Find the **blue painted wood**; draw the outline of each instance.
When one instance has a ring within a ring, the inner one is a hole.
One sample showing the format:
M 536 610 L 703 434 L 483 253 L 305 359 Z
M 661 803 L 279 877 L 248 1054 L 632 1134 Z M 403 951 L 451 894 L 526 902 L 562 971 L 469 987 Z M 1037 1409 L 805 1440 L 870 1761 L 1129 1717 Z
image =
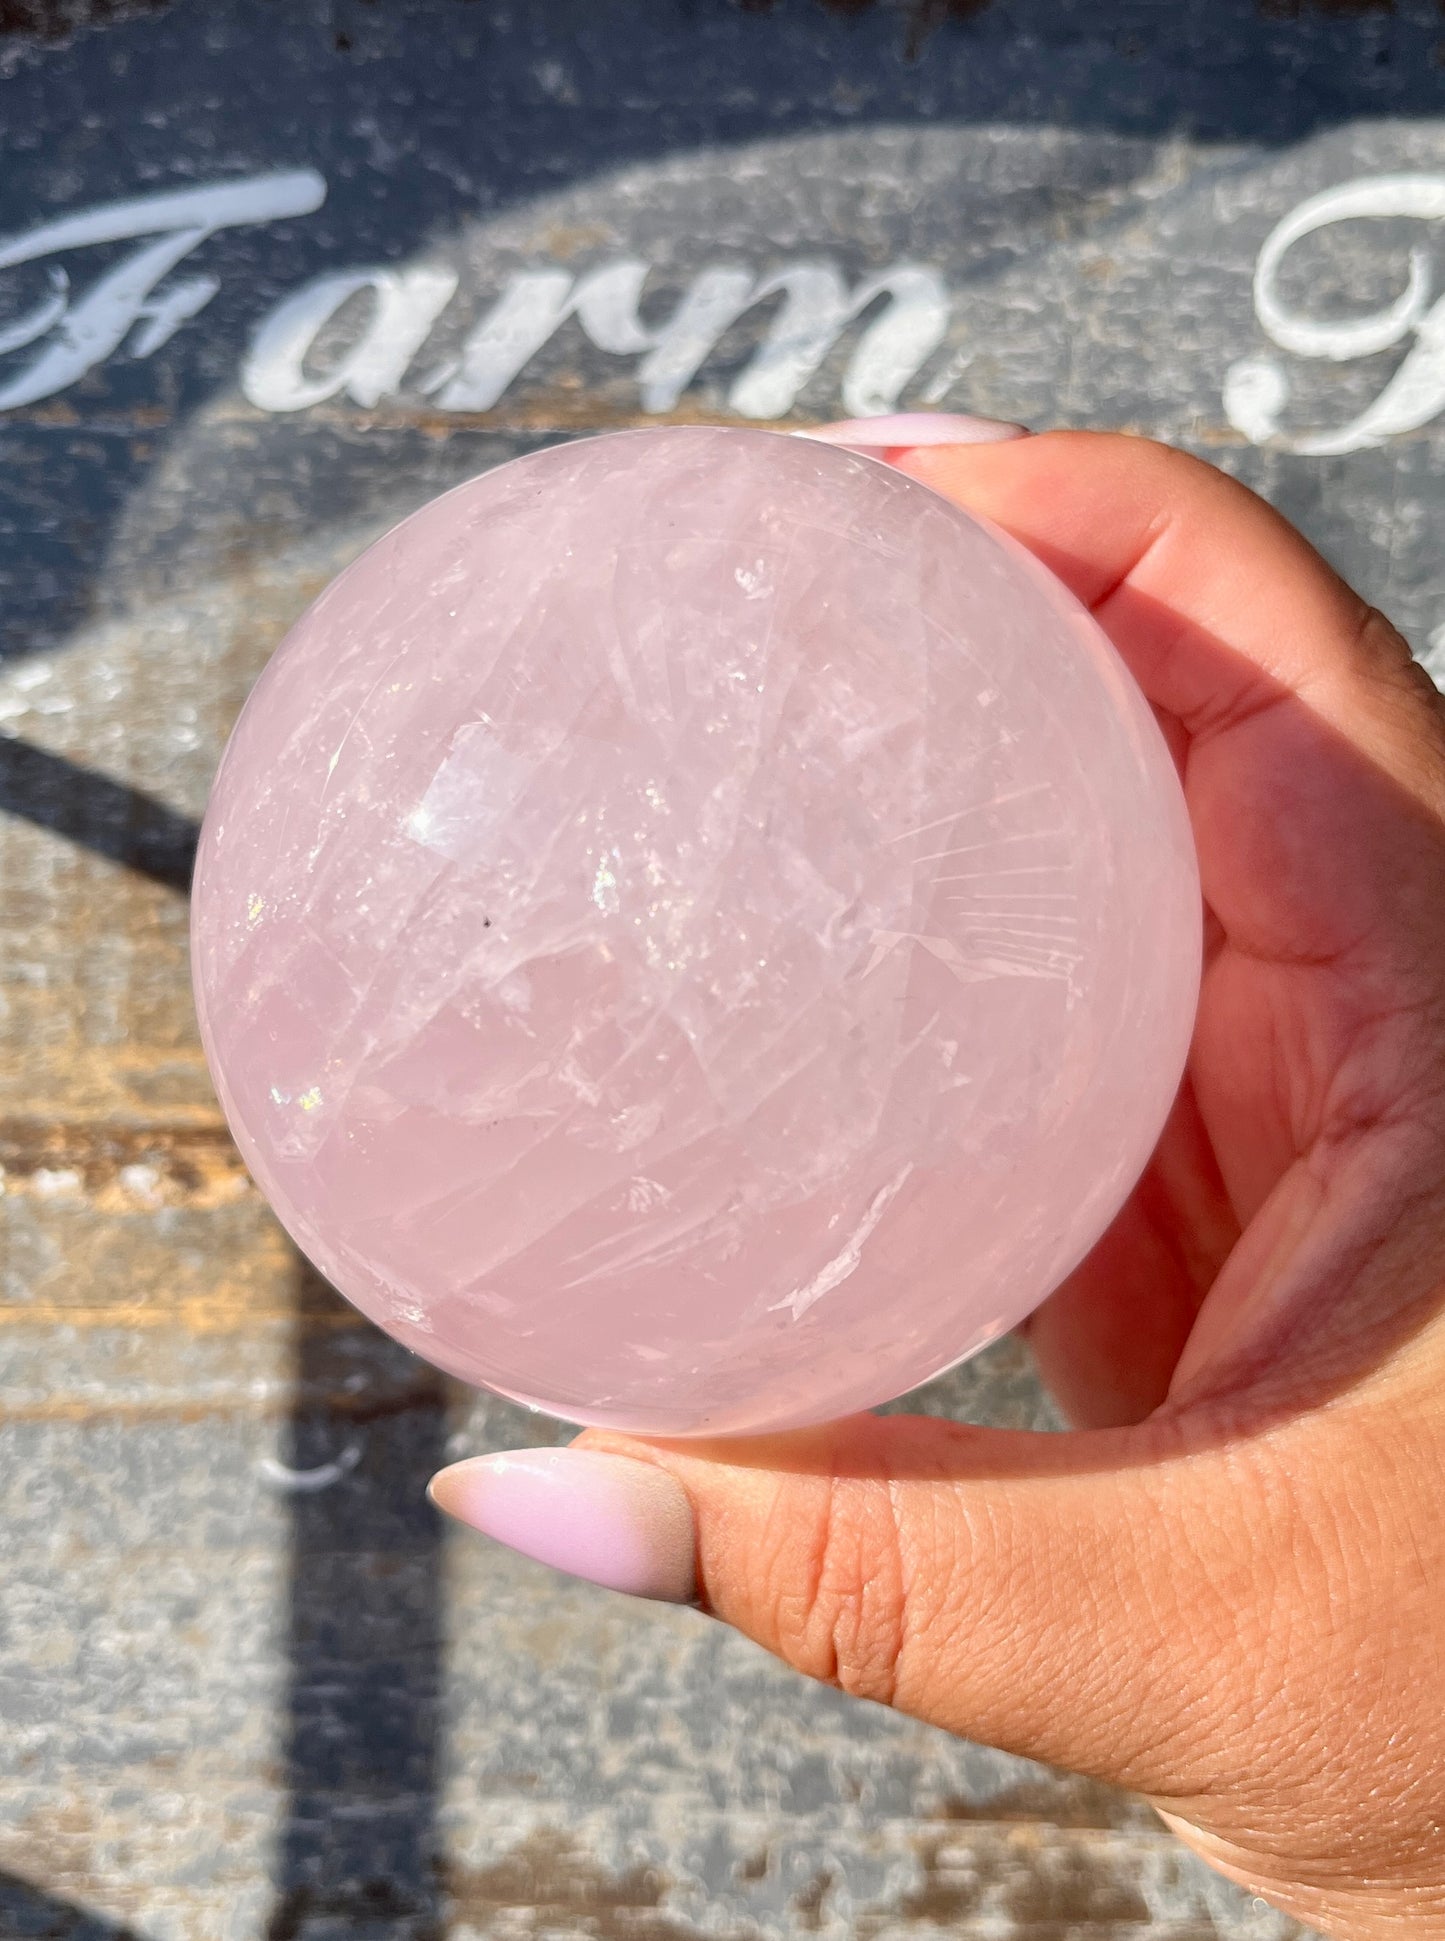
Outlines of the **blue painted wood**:
M 807 1688 L 693 1614 L 632 1608 L 437 1529 L 420 1488 L 439 1457 L 555 1432 L 441 1383 L 344 1313 L 284 1247 L 225 1143 L 189 1022 L 184 895 L 189 843 L 228 724 L 286 624 L 371 536 L 440 489 L 541 442 L 656 416 L 805 423 L 884 395 L 1046 424 L 1124 425 L 1182 442 L 1265 491 L 1431 654 L 1445 654 L 1440 424 L 1413 314 L 1385 347 L 1338 357 L 1340 324 L 1383 312 L 1404 291 L 1412 245 L 1440 264 L 1441 220 L 1401 212 L 1398 176 L 1445 200 L 1445 25 L 1432 1 L 1356 9 L 1229 0 L 999 0 L 992 6 L 552 0 L 178 0 L 172 5 L 0 4 L 0 459 L 0 1162 L 0 1508 L 11 1563 L 0 1613 L 0 1862 L 31 1887 L 0 1887 L 0 1935 L 230 1937 L 848 1935 L 1285 1934 L 1291 1925 L 1206 1874 L 1137 1803 Z M 1046 1428 L 1053 1418 L 1010 1342 L 923 1397 L 937 1411 Z M 1372 212 L 1300 236 L 1260 295 L 1255 266 L 1274 227 L 1318 196 L 1380 182 Z M 1424 401 L 1415 424 L 1371 434 L 1367 416 L 1411 357 Z M 289 361 L 275 321 L 284 305 L 310 349 Z

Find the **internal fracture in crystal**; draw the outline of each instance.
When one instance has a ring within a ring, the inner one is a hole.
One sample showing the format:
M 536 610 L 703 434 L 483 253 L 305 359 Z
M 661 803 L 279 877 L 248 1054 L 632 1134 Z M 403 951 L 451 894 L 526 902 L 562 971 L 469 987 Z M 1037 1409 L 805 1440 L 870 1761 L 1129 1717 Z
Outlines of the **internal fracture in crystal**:
M 224 757 L 203 832 L 194 896 L 194 977 L 204 1040 L 226 1114 L 250 1168 L 296 1242 L 349 1299 L 422 1355 L 459 1375 L 574 1420 L 673 1434 L 751 1431 L 806 1423 L 882 1402 L 971 1353 L 1024 1317 L 1082 1257 L 1121 1206 L 1157 1138 L 1183 1069 L 1200 972 L 1200 892 L 1181 788 L 1150 710 L 1097 625 L 1023 549 L 882 463 L 825 444 L 746 429 L 665 428 L 580 440 L 517 460 L 444 495 L 379 541 L 322 594 L 263 672 Z

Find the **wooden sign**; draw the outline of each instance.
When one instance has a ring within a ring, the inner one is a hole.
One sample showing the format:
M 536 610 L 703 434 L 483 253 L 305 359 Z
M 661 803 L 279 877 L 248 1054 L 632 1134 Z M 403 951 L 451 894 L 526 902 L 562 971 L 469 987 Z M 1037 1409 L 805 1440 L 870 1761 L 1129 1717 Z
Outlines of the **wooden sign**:
M 29 4 L 0 10 L 0 1473 L 8 1563 L 0 1644 L 0 1934 L 170 1939 L 785 1935 L 1231 1933 L 1271 1941 L 1292 1925 L 1208 1874 L 1136 1803 L 809 1689 L 689 1613 L 633 1610 L 476 1543 L 443 1541 L 421 1488 L 443 1456 L 555 1433 L 505 1405 L 456 1392 L 355 1319 L 296 1259 L 241 1169 L 211 1096 L 189 1008 L 185 896 L 194 831 L 225 734 L 285 627 L 359 548 L 431 494 L 517 453 L 590 430 L 663 420 L 780 424 L 935 405 L 1047 425 L 1121 426 L 1180 442 L 1264 490 L 1444 669 L 1445 24 L 1434 4 L 1268 8 L 1243 0 L 972 5 L 444 0 L 177 0 L 175 5 Z M 923 1398 L 931 1408 L 1041 1426 L 1050 1415 L 1009 1342 Z

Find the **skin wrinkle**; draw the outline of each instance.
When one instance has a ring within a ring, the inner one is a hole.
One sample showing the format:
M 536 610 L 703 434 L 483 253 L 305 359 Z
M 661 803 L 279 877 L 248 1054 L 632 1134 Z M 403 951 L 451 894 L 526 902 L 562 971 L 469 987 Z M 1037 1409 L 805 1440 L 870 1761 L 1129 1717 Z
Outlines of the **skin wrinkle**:
M 908 1512 L 907 1496 L 894 1477 L 887 1484 L 890 1513 L 899 1532 L 900 1600 L 901 1605 L 893 1701 L 907 1708 L 916 1683 L 911 1674 L 920 1636 L 923 1640 L 923 1676 L 926 1681 L 929 1669 L 926 1639 L 932 1629 L 956 1636 L 966 1623 L 964 1600 L 959 1595 L 962 1567 L 947 1519 L 939 1518 L 937 1494 L 928 1497 L 929 1526 L 924 1541 L 906 1541 L 902 1535 Z
M 1216 1669 L 1225 1646 L 1236 1644 L 1243 1659 L 1258 1664 L 1261 1644 L 1268 1641 L 1267 1621 L 1246 1636 L 1241 1634 L 1243 1590 L 1256 1590 L 1260 1581 L 1258 1553 L 1226 1530 L 1193 1523 L 1186 1506 L 1161 1503 L 1155 1512 L 1169 1527 L 1168 1548 L 1180 1564 L 1191 1553 L 1197 1564 L 1192 1576 L 1179 1567 L 1170 1578 L 1156 1582 L 1144 1577 L 1144 1590 L 1154 1592 L 1145 1629 L 1157 1636 L 1180 1638 L 1183 1650 L 1161 1681 L 1168 1695 L 1166 1704 L 1136 1693 L 1136 1706 L 1158 1723 L 1142 1738 L 1133 1714 L 1128 1721 L 1131 1759 L 1150 1775 L 1150 1796 L 1190 1801 L 1247 1786 L 1256 1757 L 1254 1750 L 1234 1746 L 1230 1727 L 1236 1695 L 1221 1691 Z M 1259 1490 L 1256 1467 L 1242 1455 L 1235 1458 L 1229 1488 L 1231 1522 L 1247 1523 Z M 1134 1561 L 1115 1558 L 1094 1559 L 1083 1575 L 1091 1585 L 1108 1580 L 1111 1562 L 1115 1572 L 1113 1604 L 1117 1609 L 1123 1596 L 1139 1596 L 1140 1580 Z M 1274 1552 L 1263 1550 L 1266 1570 Z M 1203 1759 L 1201 1748 L 1214 1747 Z
M 1175 522 L 1173 507 L 1166 506 L 1151 515 L 1126 565 L 1112 574 L 1098 590 L 1090 589 L 1083 603 L 1106 630 L 1110 631 L 1104 614 L 1115 598 L 1140 580 L 1147 564 L 1163 546 Z
M 830 1640 L 832 1650 L 820 1658 L 812 1647 L 813 1617 L 820 1607 L 831 1545 L 834 1501 L 837 1479 L 829 1478 L 821 1488 L 819 1505 L 813 1510 L 812 1527 L 801 1532 L 797 1526 L 797 1506 L 787 1501 L 781 1491 L 775 1492 L 771 1512 L 763 1527 L 766 1561 L 760 1578 L 767 1594 L 767 1628 L 778 1638 L 782 1655 L 807 1667 L 810 1675 L 831 1686 L 839 1683 L 835 1640 Z M 798 1571 L 792 1556 L 801 1543 L 803 1554 L 802 1582 L 794 1589 L 787 1588 Z
M 1302 1156 L 1329 1134 L 1333 1108 L 1327 1095 L 1311 1105 L 1304 1094 L 1295 1101 L 1290 1094 L 1299 1091 L 1300 1074 L 1307 1069 L 1319 1072 L 1318 1086 L 1334 1089 L 1350 1071 L 1395 1069 L 1398 1063 L 1392 1056 L 1385 1067 L 1357 1042 L 1368 1019 L 1358 1018 L 1349 1027 L 1350 1038 L 1356 1041 L 1348 1053 L 1341 1047 L 1317 1048 L 1308 1037 L 1297 1040 L 1287 1057 L 1275 1056 L 1275 1124 L 1288 1129 L 1293 1151 Z M 1320 1007 L 1313 1013 L 1293 995 L 1295 987 L 1281 981 L 1297 967 L 1281 967 L 1281 980 L 1276 986 L 1280 1015 L 1271 1035 L 1273 1044 L 1282 1044 L 1296 1019 L 1302 1023 L 1312 1015 L 1318 1018 Z M 1244 954 L 1231 946 L 1211 968 L 1210 981 L 1215 987 L 1230 977 L 1231 969 Z M 1384 1095 L 1367 1116 L 1360 1107 L 1345 1122 L 1345 1130 L 1379 1127 Z M 1400 1015 L 1398 1006 L 1384 1016 L 1390 1024 Z M 1262 964 L 1272 961 L 1254 957 L 1251 961 Z M 1378 1093 L 1383 1079 L 1375 1080 Z
M 830 1513 L 830 1531 L 850 1531 L 853 1540 L 847 1555 L 839 1559 L 837 1541 L 829 1544 L 819 1597 L 825 1610 L 839 1686 L 852 1694 L 891 1706 L 896 1692 L 905 1625 L 903 1597 L 902 1536 L 889 1492 L 872 1492 L 861 1517 L 846 1504 L 842 1518 Z M 828 1584 L 829 1570 L 841 1567 L 840 1582 Z M 832 1488 L 847 1493 L 849 1484 L 835 1481 Z

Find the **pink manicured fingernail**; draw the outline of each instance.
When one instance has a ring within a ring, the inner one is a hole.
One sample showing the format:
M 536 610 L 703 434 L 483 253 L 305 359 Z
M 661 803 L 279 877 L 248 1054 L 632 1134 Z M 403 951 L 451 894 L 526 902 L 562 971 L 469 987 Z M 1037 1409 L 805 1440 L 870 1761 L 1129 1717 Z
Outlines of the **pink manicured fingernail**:
M 691 1508 L 683 1488 L 663 1469 L 625 1457 L 569 1447 L 522 1450 L 464 1460 L 436 1474 L 427 1493 L 441 1510 L 524 1555 L 601 1586 L 660 1601 L 688 1603 L 695 1591 L 695 1530 Z
M 958 414 L 932 413 L 904 413 L 838 422 L 798 431 L 798 435 L 867 452 L 933 445 L 1001 443 L 1028 436 L 1027 428 L 1011 422 Z

